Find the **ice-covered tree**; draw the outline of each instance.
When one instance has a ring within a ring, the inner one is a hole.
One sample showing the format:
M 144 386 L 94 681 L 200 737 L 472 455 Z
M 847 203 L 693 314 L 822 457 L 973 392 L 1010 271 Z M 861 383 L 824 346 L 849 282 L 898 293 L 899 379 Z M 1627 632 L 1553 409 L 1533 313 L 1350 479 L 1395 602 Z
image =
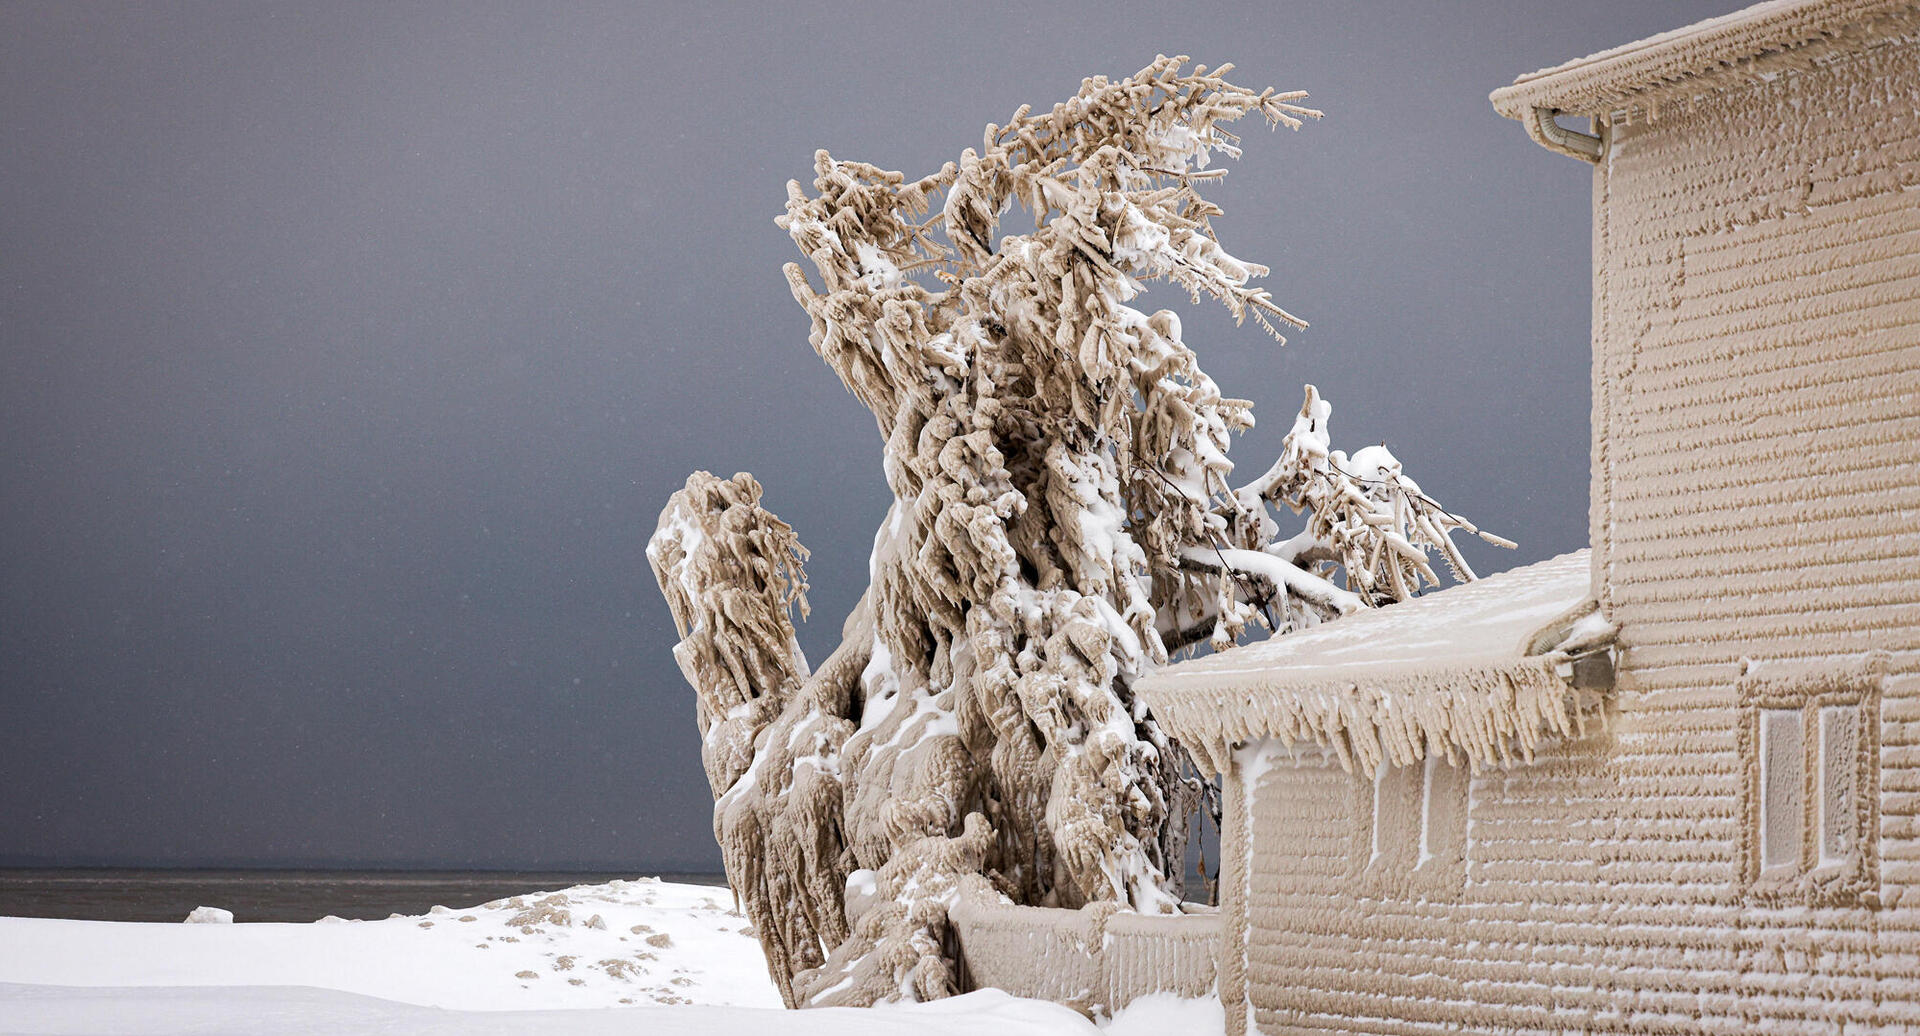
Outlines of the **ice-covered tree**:
M 1225 397 L 1198 364 L 1173 311 L 1135 308 L 1148 283 L 1166 280 L 1267 328 L 1306 326 L 1252 282 L 1268 271 L 1223 249 L 1201 187 L 1221 174 L 1208 161 L 1240 153 L 1227 125 L 1251 113 L 1292 129 L 1320 113 L 1299 105 L 1305 94 L 1247 90 L 1183 58 L 1162 58 L 1125 79 L 1089 78 L 1069 101 L 986 128 L 981 147 L 921 179 L 817 153 L 812 191 L 791 182 L 782 226 L 814 269 L 785 267 L 794 297 L 812 318 L 811 345 L 877 419 L 893 503 L 873 542 L 869 585 L 832 655 L 812 670 L 798 647 L 791 609 L 805 610 L 804 549 L 790 528 L 763 507 L 755 479 L 695 473 L 667 505 L 647 551 L 682 638 L 674 653 L 694 691 L 726 871 L 763 940 L 774 976 L 792 1006 L 938 997 L 955 991 L 945 911 L 964 884 L 1027 904 L 1073 907 L 1100 900 L 1155 913 L 1179 910 L 1185 834 L 1204 790 L 1184 750 L 1164 734 L 1131 686 L 1185 646 L 1232 647 L 1251 624 L 1285 632 L 1407 597 L 1436 580 L 1429 555 L 1472 577 L 1448 536 L 1474 527 L 1426 498 L 1383 446 L 1346 455 L 1329 447 L 1328 406 L 1311 386 L 1278 460 L 1254 480 L 1233 485 L 1229 437 L 1253 425 L 1249 402 Z M 1035 229 L 997 238 L 1001 217 L 1018 203 Z M 1283 537 L 1273 504 L 1304 519 Z

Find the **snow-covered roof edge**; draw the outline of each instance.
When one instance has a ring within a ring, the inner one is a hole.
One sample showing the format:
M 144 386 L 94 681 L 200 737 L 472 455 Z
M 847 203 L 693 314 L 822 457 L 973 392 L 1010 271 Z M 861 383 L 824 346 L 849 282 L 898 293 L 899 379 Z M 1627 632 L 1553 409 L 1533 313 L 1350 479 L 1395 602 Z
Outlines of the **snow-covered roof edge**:
M 1764 57 L 1822 50 L 1839 41 L 1852 46 L 1861 40 L 1910 33 L 1920 21 L 1920 12 L 1910 0 L 1773 0 L 1518 77 L 1513 84 L 1494 90 L 1489 97 L 1497 111 L 1508 118 L 1527 120 L 1535 108 L 1578 114 L 1598 114 L 1631 104 L 1635 97 L 1714 73 L 1740 69 Z
M 1602 721 L 1602 694 L 1572 687 L 1557 673 L 1558 658 L 1537 655 L 1503 665 L 1439 670 L 1362 684 L 1334 681 L 1305 685 L 1272 684 L 1250 689 L 1227 688 L 1147 696 L 1155 716 L 1179 740 L 1216 771 L 1223 771 L 1232 746 L 1271 737 L 1286 743 L 1312 742 L 1329 746 L 1349 770 L 1372 772 L 1384 761 L 1407 766 L 1435 752 L 1464 761 L 1473 769 L 1530 760 L 1541 741 L 1582 736 Z
M 1582 736 L 1603 721 L 1604 689 L 1583 686 L 1569 675 L 1569 659 L 1610 650 L 1613 631 L 1588 594 L 1549 620 L 1525 625 L 1502 652 L 1435 653 L 1448 661 L 1316 665 L 1311 657 L 1317 642 L 1366 627 L 1367 640 L 1387 645 L 1397 632 L 1430 637 L 1422 628 L 1438 612 L 1551 572 L 1584 571 L 1591 553 L 1584 550 L 1419 598 L 1270 642 L 1282 657 L 1269 660 L 1249 647 L 1157 670 L 1135 685 L 1160 723 L 1205 765 L 1224 772 L 1234 746 L 1266 738 L 1322 744 L 1332 749 L 1347 768 L 1371 773 L 1383 761 L 1405 766 L 1438 752 L 1473 769 L 1531 759 L 1537 746 L 1548 739 Z

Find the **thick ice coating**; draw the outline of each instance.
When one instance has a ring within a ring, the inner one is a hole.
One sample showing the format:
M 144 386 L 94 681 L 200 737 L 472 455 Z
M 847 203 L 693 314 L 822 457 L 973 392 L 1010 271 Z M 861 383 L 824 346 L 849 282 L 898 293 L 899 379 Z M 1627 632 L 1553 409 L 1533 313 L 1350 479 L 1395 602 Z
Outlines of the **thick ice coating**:
M 945 912 L 963 884 L 988 885 L 1015 903 L 1071 907 L 1102 900 L 1147 913 L 1179 910 L 1186 825 L 1209 791 L 1133 691 L 1134 682 L 1186 646 L 1232 647 L 1252 623 L 1284 632 L 1406 597 L 1436 579 L 1427 554 L 1436 550 L 1462 579 L 1472 576 L 1447 537 L 1472 526 L 1428 499 L 1382 446 L 1349 457 L 1329 447 L 1329 406 L 1311 387 L 1279 460 L 1251 483 L 1231 485 L 1230 434 L 1252 426 L 1250 403 L 1226 397 L 1200 367 L 1175 313 L 1134 307 L 1148 282 L 1165 280 L 1266 327 L 1305 326 L 1252 282 L 1267 271 L 1224 250 L 1210 221 L 1221 211 L 1201 197 L 1212 157 L 1240 153 L 1226 125 L 1250 113 L 1292 128 L 1319 114 L 1298 104 L 1305 94 L 1247 90 L 1183 58 L 1161 58 L 1131 77 L 1086 79 L 1076 96 L 1046 111 L 1021 110 L 935 174 L 918 179 L 818 153 L 812 190 L 793 182 L 780 220 L 813 269 L 785 268 L 794 297 L 812 318 L 811 345 L 877 419 L 892 506 L 874 541 L 868 589 L 833 655 L 811 672 L 794 639 L 790 605 L 803 602 L 802 549 L 789 528 L 763 507 L 755 479 L 695 473 L 667 505 L 648 553 L 683 637 L 675 653 L 694 691 L 727 871 L 766 946 L 774 978 L 792 1006 L 944 997 L 957 990 Z M 1032 215 L 1033 232 L 996 237 L 1000 217 L 1018 202 Z M 1269 504 L 1308 514 L 1297 534 L 1282 535 Z

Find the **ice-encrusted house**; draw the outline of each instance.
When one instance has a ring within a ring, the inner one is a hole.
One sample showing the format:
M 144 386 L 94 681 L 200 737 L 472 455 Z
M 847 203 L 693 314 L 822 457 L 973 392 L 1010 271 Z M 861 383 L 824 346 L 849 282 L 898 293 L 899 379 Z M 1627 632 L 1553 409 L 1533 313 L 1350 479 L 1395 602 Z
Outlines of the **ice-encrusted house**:
M 1216 959 L 1231 1032 L 1919 1032 L 1920 1016 L 1920 5 L 1876 0 L 1768 3 L 1523 77 L 1491 99 L 1547 148 L 1594 164 L 1591 549 L 1285 638 L 1161 670 L 1140 687 L 1162 722 L 1224 777 L 1225 869 Z

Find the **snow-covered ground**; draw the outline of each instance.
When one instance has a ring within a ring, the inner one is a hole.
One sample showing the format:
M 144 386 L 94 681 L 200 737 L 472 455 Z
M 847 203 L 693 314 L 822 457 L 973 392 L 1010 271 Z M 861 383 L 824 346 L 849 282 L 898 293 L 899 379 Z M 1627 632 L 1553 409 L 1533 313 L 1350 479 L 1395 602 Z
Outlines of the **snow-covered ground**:
M 921 1006 L 796 1011 L 714 1006 L 484 1012 L 421 1007 L 325 989 L 280 986 L 232 987 L 73 988 L 0 985 L 0 1033 L 40 1036 L 125 1033 L 146 1036 L 277 1034 L 284 1036 L 371 1036 L 375 1034 L 469 1034 L 473 1036 L 530 1036 L 534 1034 L 682 1036 L 1044 1036 L 1081 1033 L 1098 1036 L 1101 1031 L 1069 1009 L 988 990 Z M 1190 1028 L 1129 1029 L 1136 1036 L 1186 1036 Z
M 374 921 L 325 921 L 307 924 L 139 924 L 14 918 L 0 919 L 0 982 L 92 986 L 313 986 L 418 1005 L 488 1011 L 690 1004 L 777 1007 L 781 1004 L 746 920 L 733 911 L 728 889 L 642 879 L 523 895 L 464 909 L 437 908 L 425 915 Z
M 0 917 L 0 1033 L 570 1033 L 747 1034 L 751 1036 L 906 1033 L 958 1034 L 1093 1033 L 1100 1031 L 1071 1010 L 990 990 L 938 1003 L 872 1010 L 782 1011 L 756 940 L 725 889 L 640 879 L 514 897 L 478 906 L 368 922 L 328 920 L 307 924 L 141 924 Z M 1108 1036 L 1220 1032 L 1219 1004 L 1149 997 L 1105 1026 Z

